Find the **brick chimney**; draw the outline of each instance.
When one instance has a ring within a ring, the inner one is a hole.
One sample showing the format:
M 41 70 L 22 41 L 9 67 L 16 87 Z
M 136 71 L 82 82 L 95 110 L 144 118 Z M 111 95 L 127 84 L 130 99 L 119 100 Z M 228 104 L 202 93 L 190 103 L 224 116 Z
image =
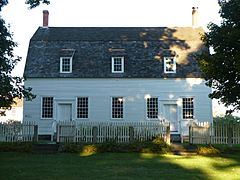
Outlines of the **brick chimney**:
M 48 27 L 49 13 L 48 10 L 43 10 L 43 27 L 47 27 L 46 28 Z
M 192 27 L 195 28 L 199 27 L 198 22 L 198 7 L 192 7 Z

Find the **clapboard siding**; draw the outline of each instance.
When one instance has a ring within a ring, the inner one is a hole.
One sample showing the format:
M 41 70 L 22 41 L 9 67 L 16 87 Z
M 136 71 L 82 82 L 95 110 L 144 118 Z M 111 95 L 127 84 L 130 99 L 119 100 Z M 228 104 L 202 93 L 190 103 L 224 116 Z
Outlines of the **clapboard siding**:
M 57 119 L 56 110 L 58 101 L 64 101 L 71 102 L 73 107 L 73 119 L 76 119 L 76 98 L 79 96 L 85 96 L 89 97 L 89 118 L 86 120 L 95 121 L 112 121 L 111 116 L 111 97 L 116 96 L 122 96 L 125 98 L 124 107 L 124 117 L 123 121 L 146 121 L 146 109 L 145 96 L 149 95 L 159 97 L 160 104 L 161 102 L 170 100 L 176 102 L 183 97 L 190 96 L 195 98 L 195 119 L 202 121 L 211 121 L 212 117 L 211 101 L 208 97 L 208 95 L 211 91 L 211 89 L 205 86 L 204 81 L 200 79 L 141 79 L 89 79 L 67 78 L 51 78 L 47 79 L 39 78 L 29 78 L 25 83 L 26 87 L 33 87 L 33 93 L 38 96 L 32 101 L 26 101 L 24 105 L 24 120 L 28 120 L 37 121 L 40 127 L 39 128 L 40 134 L 50 134 L 51 130 L 48 126 L 52 126 L 52 122 Z M 54 96 L 54 118 L 50 120 L 41 119 L 41 96 Z M 181 104 L 178 105 L 179 116 L 179 120 L 181 120 Z M 183 125 L 189 122 L 183 121 Z M 186 127 L 181 129 L 186 129 Z

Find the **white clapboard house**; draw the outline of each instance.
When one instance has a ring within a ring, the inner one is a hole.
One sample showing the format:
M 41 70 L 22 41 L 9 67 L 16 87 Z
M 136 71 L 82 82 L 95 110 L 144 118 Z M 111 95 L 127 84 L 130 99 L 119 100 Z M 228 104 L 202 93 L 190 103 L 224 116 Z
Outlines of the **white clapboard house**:
M 126 122 L 146 122 L 157 121 L 170 122 L 172 134 L 187 135 L 189 124 L 195 121 L 212 121 L 212 103 L 208 96 L 211 91 L 206 85 L 196 61 L 196 55 L 203 51 L 208 51 L 199 38 L 203 32 L 202 28 L 196 26 L 195 21 L 197 8 L 193 8 L 193 26 L 189 27 L 48 27 L 48 11 L 43 11 L 43 26 L 38 28 L 30 41 L 24 74 L 26 78 L 25 86 L 32 87 L 34 94 L 38 96 L 32 101 L 24 101 L 24 121 L 37 121 L 40 135 L 49 135 L 52 131 L 53 122 L 63 121 Z

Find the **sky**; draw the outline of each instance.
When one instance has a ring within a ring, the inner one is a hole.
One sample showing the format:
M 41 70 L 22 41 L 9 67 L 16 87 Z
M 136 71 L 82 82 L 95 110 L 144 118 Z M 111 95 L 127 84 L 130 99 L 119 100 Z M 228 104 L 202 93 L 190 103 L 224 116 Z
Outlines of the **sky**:
M 42 10 L 49 10 L 49 26 L 58 27 L 158 27 L 163 26 L 174 27 L 178 26 L 185 27 L 192 25 L 192 7 L 199 7 L 199 25 L 203 27 L 206 32 L 207 30 L 207 23 L 212 22 L 219 24 L 221 20 L 218 13 L 219 11 L 217 0 L 66 0 L 51 0 L 51 5 L 42 5 L 31 10 L 28 7 L 25 3 L 26 0 L 9 0 L 9 4 L 3 8 L 2 15 L 6 23 L 10 25 L 10 31 L 13 32 L 13 40 L 18 43 L 18 47 L 15 49 L 14 53 L 22 58 L 21 62 L 16 67 L 13 72 L 13 75 L 22 76 L 24 68 L 29 41 L 39 26 L 42 26 Z M 215 111 L 220 108 L 214 108 Z

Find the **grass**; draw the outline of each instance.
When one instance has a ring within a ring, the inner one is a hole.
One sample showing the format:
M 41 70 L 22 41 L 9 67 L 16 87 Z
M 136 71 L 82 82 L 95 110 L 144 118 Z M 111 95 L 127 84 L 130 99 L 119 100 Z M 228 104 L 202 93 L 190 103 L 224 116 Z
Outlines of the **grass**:
M 32 179 L 36 180 L 65 179 L 69 180 L 74 179 L 125 179 L 195 179 L 228 179 L 228 180 L 240 178 L 240 153 L 230 154 L 223 154 L 216 156 L 206 157 L 208 156 L 189 156 L 167 155 L 136 153 L 108 153 L 86 154 L 69 154 L 68 153 L 43 155 L 39 154 L 15 153 L 3 152 L 0 155 L 0 179 L 5 179 L 12 180 L 23 179 L 25 180 Z

